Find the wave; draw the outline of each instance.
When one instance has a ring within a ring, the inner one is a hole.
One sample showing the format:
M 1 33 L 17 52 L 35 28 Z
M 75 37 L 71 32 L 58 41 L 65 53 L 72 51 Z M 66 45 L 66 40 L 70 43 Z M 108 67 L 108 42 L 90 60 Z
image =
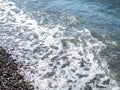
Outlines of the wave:
M 63 25 L 58 25 L 54 28 L 51 29 L 49 28 L 38 25 L 36 20 L 32 18 L 25 14 L 25 12 L 15 6 L 15 3 L 8 1 L 1 0 L 0 3 L 0 45 L 4 47 L 7 51 L 11 53 L 13 58 L 17 59 L 17 62 L 19 62 L 23 64 L 23 66 L 20 71 L 20 73 L 24 75 L 26 79 L 31 81 L 30 82 L 34 85 L 35 90 L 85 90 L 89 90 L 90 88 L 94 90 L 117 90 L 119 89 L 116 84 L 116 81 L 112 79 L 111 78 L 109 74 L 109 69 L 107 68 L 107 64 L 101 63 L 102 59 L 99 53 L 107 46 L 95 38 L 93 38 L 89 30 L 88 29 L 80 30 L 81 31 L 75 30 L 71 31 L 72 34 L 68 36 L 67 35 L 66 27 L 61 26 Z

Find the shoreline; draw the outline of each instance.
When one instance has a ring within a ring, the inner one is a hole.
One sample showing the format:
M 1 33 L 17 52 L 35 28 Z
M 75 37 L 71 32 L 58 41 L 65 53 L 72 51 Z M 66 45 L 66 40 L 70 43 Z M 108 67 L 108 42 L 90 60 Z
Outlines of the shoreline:
M 19 64 L 14 62 L 14 60 L 11 56 L 11 55 L 6 52 L 1 46 L 0 48 L 0 90 L 34 90 L 33 86 L 31 85 L 30 84 L 28 81 L 24 80 L 24 76 L 18 73 L 19 69 L 20 69 L 20 65 Z

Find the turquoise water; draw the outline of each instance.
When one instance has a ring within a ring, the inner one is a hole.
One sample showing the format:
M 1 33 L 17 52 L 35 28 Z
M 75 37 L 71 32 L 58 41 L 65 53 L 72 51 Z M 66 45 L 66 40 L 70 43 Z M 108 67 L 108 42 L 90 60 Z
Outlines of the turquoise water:
M 100 74 L 101 75 L 100 79 L 105 75 L 111 79 L 115 80 L 116 85 L 111 84 L 116 87 L 117 83 L 120 88 L 120 0 L 63 0 L 10 0 L 6 0 L 5 3 L 12 1 L 13 4 L 8 5 L 3 3 L 5 1 L 3 0 L 1 2 L 0 14 L 1 12 L 0 26 L 1 34 L 0 45 L 2 45 L 9 51 L 14 48 L 13 53 L 17 52 L 21 54 L 17 56 L 27 60 L 26 61 L 22 60 L 21 62 L 26 62 L 24 67 L 27 67 L 29 61 L 28 58 L 34 58 L 34 61 L 31 61 L 30 67 L 31 69 L 26 69 L 26 72 L 34 71 L 33 77 L 39 76 L 38 72 L 43 74 L 45 72 L 39 72 L 41 67 L 36 69 L 32 69 L 34 67 L 33 63 L 37 62 L 41 63 L 44 57 L 46 61 L 42 62 L 43 63 L 48 63 L 51 65 L 53 64 L 57 66 L 58 65 L 57 69 L 59 73 L 59 64 L 55 63 L 57 62 L 49 63 L 49 60 L 57 60 L 60 64 L 66 62 L 71 62 L 75 64 L 74 60 L 78 60 L 86 62 L 86 68 L 90 68 L 90 73 L 89 78 L 84 79 L 90 81 L 90 77 L 94 76 L 93 71 L 95 74 L 95 76 Z M 48 89 L 47 86 L 43 86 L 48 90 L 90 90 L 84 88 L 84 84 L 80 82 L 80 87 L 78 87 L 79 80 L 74 82 L 73 86 L 68 83 L 69 89 L 68 88 L 66 82 L 65 84 L 66 86 L 62 85 L 54 86 L 55 84 Z M 108 89 L 106 88 L 98 89 L 94 84 L 89 86 L 96 90 L 120 90 L 118 89 L 112 89 L 108 84 Z M 31 79 L 31 82 L 39 82 L 43 82 L 38 80 L 40 80 L 41 76 L 37 79 Z M 79 57 L 75 53 L 81 51 L 84 58 Z M 79 70 L 76 63 L 76 67 L 70 63 L 70 68 L 76 68 L 76 71 Z M 98 72 L 94 72 L 93 68 L 101 68 Z M 33 83 L 38 89 L 35 90 L 40 90 L 38 83 Z M 15 6 L 15 8 L 7 11 L 8 6 L 10 7 Z M 65 82 L 61 80 L 66 76 L 61 77 L 56 80 L 61 79 L 60 83 Z M 95 67 L 88 66 L 90 62 Z M 64 71 L 69 72 L 69 68 L 66 68 Z M 98 80 L 94 82 L 101 84 L 102 83 Z M 73 77 L 68 73 L 66 77 Z M 52 67 L 42 66 L 43 67 L 47 67 L 46 70 Z M 62 59 L 60 59 L 61 55 L 65 57 Z M 57 76 L 60 76 L 54 73 L 54 68 L 52 72 Z M 12 40 L 12 38 L 16 38 L 16 41 Z M 101 65 L 107 62 L 107 65 Z M 44 83 L 48 81 L 43 79 Z M 99 67 L 99 62 L 102 63 Z M 87 77 L 87 75 L 83 75 L 85 76 L 80 77 Z M 102 69 L 104 73 L 100 72 Z M 17 58 L 14 54 L 13 57 Z M 71 73 L 73 76 L 74 77 L 74 73 Z M 84 29 L 88 29 L 85 32 Z M 60 53 L 60 50 L 64 50 Z M 32 52 L 32 56 L 28 56 L 31 54 Z M 30 74 L 26 74 L 27 77 Z M 53 47 L 55 50 L 52 51 Z M 7 41 L 2 41 L 5 39 Z M 43 57 L 42 55 L 47 55 Z M 55 55 L 54 59 L 52 57 Z M 38 34 L 37 32 L 42 33 Z M 75 46 L 71 44 L 75 44 Z M 85 71 L 81 71 L 84 73 Z M 50 79 L 52 78 L 54 77 L 50 77 Z M 32 76 L 28 77 L 31 78 Z M 71 82 L 73 81 L 68 80 Z

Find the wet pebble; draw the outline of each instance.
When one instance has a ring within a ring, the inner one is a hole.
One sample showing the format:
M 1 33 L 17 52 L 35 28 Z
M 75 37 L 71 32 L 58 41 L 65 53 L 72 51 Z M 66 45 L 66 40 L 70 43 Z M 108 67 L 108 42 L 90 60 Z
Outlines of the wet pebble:
M 31 86 L 29 82 L 24 80 L 24 76 L 20 75 L 18 72 L 19 68 L 20 69 L 19 65 L 20 66 L 17 62 L 16 64 L 15 61 L 10 57 L 10 53 L 9 55 L 1 46 L 0 48 L 0 90 L 34 90 L 33 86 L 32 85 Z

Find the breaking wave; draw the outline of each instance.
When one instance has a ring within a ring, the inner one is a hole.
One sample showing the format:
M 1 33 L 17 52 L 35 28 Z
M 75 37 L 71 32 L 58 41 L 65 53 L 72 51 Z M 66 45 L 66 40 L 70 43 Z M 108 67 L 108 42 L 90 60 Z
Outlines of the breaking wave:
M 38 25 L 36 20 L 32 18 L 31 18 L 20 9 L 16 7 L 14 3 L 12 2 L 1 0 L 0 3 L 0 45 L 4 47 L 6 50 L 12 54 L 13 58 L 17 59 L 17 62 L 22 62 L 23 66 L 20 71 L 21 74 L 25 75 L 25 79 L 30 80 L 31 84 L 33 84 L 35 89 L 36 90 L 92 90 L 119 90 L 114 80 L 110 77 L 109 73 L 109 69 L 107 67 L 107 62 L 106 64 L 105 60 L 103 64 L 103 60 L 100 55 L 101 50 L 102 50 L 107 46 L 95 38 L 93 38 L 89 30 L 88 29 L 80 30 L 75 30 L 75 29 L 71 31 L 71 35 L 66 35 L 70 33 L 65 29 L 68 27 L 64 27 L 61 25 L 57 25 L 56 27 L 51 29 L 49 28 Z

